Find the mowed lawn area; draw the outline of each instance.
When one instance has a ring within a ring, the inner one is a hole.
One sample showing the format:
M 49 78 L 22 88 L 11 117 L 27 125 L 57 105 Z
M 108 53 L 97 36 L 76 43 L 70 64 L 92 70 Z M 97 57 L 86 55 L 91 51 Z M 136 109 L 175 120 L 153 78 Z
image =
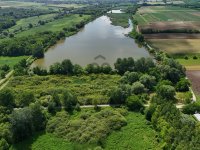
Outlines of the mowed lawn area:
M 153 22 L 168 21 L 200 21 L 200 12 L 197 10 L 192 9 L 184 8 L 169 6 L 150 6 L 148 7 L 143 7 L 139 9 L 137 13 L 133 16 L 135 20 L 137 20 L 139 25 L 147 25 Z

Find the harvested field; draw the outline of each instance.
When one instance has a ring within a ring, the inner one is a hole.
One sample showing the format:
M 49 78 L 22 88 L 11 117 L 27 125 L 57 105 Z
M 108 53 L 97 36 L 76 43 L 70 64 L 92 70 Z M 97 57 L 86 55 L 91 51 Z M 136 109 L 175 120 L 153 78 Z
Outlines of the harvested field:
M 183 32 L 190 30 L 200 31 L 200 22 L 186 21 L 173 21 L 165 22 L 167 21 L 163 22 L 163 21 L 161 22 L 157 22 L 149 23 L 148 25 L 144 25 L 140 26 L 139 27 L 140 32 L 145 33 L 150 30 L 152 31 L 150 32 L 154 32 L 156 33 L 165 31 L 167 32 L 171 31 L 174 32 L 181 31 L 185 31 Z
M 200 53 L 200 39 L 148 39 L 149 44 L 153 46 L 152 47 L 159 49 L 166 52 L 170 54 L 179 54 Z
M 197 93 L 199 96 L 200 92 L 200 70 L 196 71 L 186 71 L 187 76 L 191 82 L 192 83 L 192 87 L 195 93 Z
M 179 33 L 159 33 L 155 34 L 143 34 L 146 40 L 147 39 L 200 39 L 200 34 L 195 34 Z

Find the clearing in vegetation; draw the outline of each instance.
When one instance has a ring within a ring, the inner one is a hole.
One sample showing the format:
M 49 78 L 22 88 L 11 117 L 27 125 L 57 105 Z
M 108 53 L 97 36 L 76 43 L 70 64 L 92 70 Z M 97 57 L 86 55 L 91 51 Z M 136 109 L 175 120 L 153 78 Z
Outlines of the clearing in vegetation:
M 105 149 L 108 150 L 115 150 L 116 148 L 119 149 L 123 150 L 126 149 L 133 149 L 137 150 L 144 149 L 159 149 L 158 144 L 156 141 L 156 133 L 154 129 L 149 125 L 148 125 L 146 120 L 143 115 L 139 113 L 129 112 L 130 113 L 126 116 L 127 122 L 127 126 L 123 127 L 122 127 L 120 131 L 115 131 L 110 135 L 106 141 L 105 145 Z

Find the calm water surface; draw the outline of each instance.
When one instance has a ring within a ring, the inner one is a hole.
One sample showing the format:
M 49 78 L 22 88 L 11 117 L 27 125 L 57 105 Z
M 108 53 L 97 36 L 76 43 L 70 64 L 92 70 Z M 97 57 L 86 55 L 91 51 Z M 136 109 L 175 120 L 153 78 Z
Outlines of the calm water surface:
M 47 68 L 51 65 L 56 62 L 60 62 L 65 59 L 70 59 L 74 63 L 84 66 L 91 63 L 97 63 L 100 65 L 104 63 L 109 63 L 112 67 L 117 58 L 123 58 L 132 57 L 136 59 L 142 57 L 149 57 L 148 52 L 143 48 L 139 48 L 137 44 L 134 41 L 134 40 L 124 35 L 129 33 L 132 29 L 132 25 L 129 19 L 130 27 L 125 29 L 119 26 L 115 26 L 111 25 L 110 19 L 106 16 L 102 16 L 87 24 L 82 31 L 79 32 L 75 35 L 68 37 L 64 40 L 60 41 L 54 46 L 50 48 L 45 54 L 44 58 L 36 60 L 32 65 L 32 67 L 37 66 Z M 104 57 L 97 57 L 102 56 Z

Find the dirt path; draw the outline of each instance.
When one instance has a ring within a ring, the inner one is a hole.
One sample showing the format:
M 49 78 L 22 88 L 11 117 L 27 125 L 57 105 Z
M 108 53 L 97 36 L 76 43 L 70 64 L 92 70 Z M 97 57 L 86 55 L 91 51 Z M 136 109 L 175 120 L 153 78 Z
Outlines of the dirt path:
M 14 70 L 11 70 L 6 76 L 4 79 L 0 80 L 0 90 L 2 90 L 8 83 L 14 72 Z

